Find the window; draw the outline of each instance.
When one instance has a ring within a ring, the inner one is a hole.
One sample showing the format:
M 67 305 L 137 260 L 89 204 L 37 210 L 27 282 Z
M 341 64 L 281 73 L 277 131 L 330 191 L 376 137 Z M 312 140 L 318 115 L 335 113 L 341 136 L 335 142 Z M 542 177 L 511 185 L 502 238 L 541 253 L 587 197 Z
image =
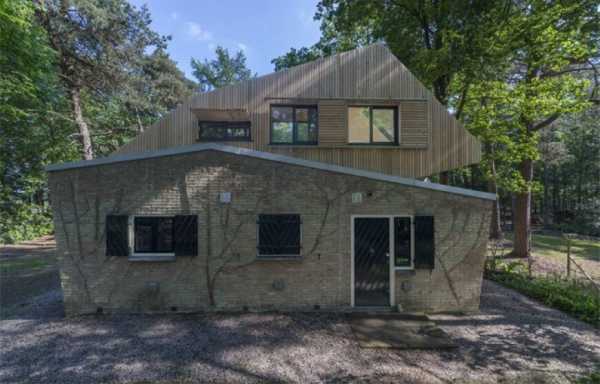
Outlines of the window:
M 348 107 L 348 137 L 349 143 L 360 144 L 397 144 L 397 109 L 394 107 Z
M 251 121 L 199 121 L 199 141 L 251 141 Z
M 289 144 L 312 145 L 317 144 L 318 140 L 317 107 L 313 106 L 285 106 L 271 106 L 271 144 Z
M 300 255 L 301 224 L 300 215 L 294 214 L 260 214 L 258 220 L 258 257 L 271 257 L 275 256 L 280 257 L 295 257 Z
M 396 268 L 412 268 L 412 254 L 411 217 L 394 217 L 394 264 Z
M 173 228 L 173 217 L 135 217 L 133 230 L 134 234 L 134 254 L 170 254 L 174 253 Z

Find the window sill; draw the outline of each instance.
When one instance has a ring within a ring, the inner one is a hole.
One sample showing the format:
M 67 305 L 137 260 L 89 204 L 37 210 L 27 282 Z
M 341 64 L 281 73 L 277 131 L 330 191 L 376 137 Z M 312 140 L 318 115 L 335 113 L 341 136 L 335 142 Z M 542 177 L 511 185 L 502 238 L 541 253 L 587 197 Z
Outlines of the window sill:
M 257 255 L 256 258 L 257 261 L 299 261 L 303 259 L 303 255 Z
M 176 260 L 175 254 L 158 254 L 154 255 L 150 254 L 135 254 L 129 256 L 127 260 L 134 262 L 172 262 Z
M 412 276 L 416 275 L 416 272 L 414 268 L 403 268 L 395 267 L 395 273 L 396 275 L 405 276 Z

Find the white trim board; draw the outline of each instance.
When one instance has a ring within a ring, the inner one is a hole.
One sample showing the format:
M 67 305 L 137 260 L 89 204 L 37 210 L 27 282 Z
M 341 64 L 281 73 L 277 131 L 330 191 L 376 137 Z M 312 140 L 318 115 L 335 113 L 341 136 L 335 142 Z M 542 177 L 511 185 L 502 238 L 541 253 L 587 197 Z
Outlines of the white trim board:
M 53 172 L 125 162 L 180 155 L 210 150 L 218 151 L 235 155 L 244 156 L 265 160 L 306 167 L 336 173 L 344 174 L 413 187 L 443 192 L 494 201 L 497 199 L 495 194 L 423 181 L 409 178 L 388 175 L 381 173 L 351 168 L 277 154 L 230 146 L 213 143 L 200 143 L 151 151 L 111 156 L 96 159 L 47 165 L 45 169 L 48 172 Z

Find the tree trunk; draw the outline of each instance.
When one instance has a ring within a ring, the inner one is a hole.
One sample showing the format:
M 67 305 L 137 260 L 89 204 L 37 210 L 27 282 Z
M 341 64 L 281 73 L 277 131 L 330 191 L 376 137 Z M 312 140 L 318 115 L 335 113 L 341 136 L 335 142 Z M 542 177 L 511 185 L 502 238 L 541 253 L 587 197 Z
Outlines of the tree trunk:
M 529 186 L 527 186 L 527 190 L 516 194 L 515 209 L 513 213 L 514 231 L 514 241 L 513 250 L 510 255 L 513 257 L 520 257 L 524 258 L 528 257 L 529 251 L 529 238 L 531 215 L 531 190 Z M 520 165 L 520 173 L 524 180 L 528 183 L 532 181 L 533 173 L 533 161 L 530 159 L 524 159 Z
M 73 112 L 74 119 L 78 127 L 80 140 L 82 144 L 82 155 L 83 159 L 88 160 L 93 159 L 93 150 L 92 145 L 91 138 L 88 126 L 83 117 L 81 106 L 80 90 L 77 86 L 73 86 L 70 90 Z
M 138 127 L 138 131 L 141 133 L 145 132 L 144 131 L 144 125 L 143 125 L 140 117 L 139 112 L 137 108 L 135 108 L 136 118 Z
M 502 230 L 500 220 L 500 201 L 497 192 L 497 186 L 494 180 L 488 180 L 488 191 L 492 193 L 496 194 L 497 198 L 495 202 L 493 207 L 491 219 L 490 236 L 491 239 L 498 239 L 502 238 Z

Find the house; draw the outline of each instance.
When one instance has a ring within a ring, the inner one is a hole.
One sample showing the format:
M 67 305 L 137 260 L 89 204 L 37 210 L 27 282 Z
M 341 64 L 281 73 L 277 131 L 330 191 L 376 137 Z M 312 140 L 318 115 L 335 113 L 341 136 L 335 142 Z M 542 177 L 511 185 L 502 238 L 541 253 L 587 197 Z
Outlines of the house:
M 193 97 L 112 155 L 104 158 L 49 166 L 48 171 L 66 313 L 171 311 L 269 309 L 335 309 L 399 306 L 403 310 L 438 311 L 473 311 L 478 309 L 486 244 L 494 195 L 422 181 L 416 179 L 480 161 L 480 145 L 383 45 L 371 45 Z

